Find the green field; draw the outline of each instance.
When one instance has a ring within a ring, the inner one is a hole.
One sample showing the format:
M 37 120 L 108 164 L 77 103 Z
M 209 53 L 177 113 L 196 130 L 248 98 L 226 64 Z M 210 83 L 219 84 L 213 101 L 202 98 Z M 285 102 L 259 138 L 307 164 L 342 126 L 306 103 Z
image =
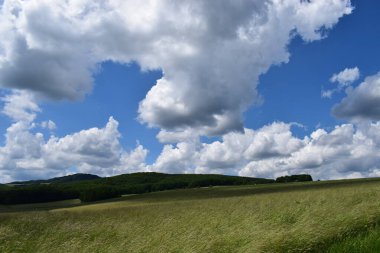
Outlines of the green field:
M 350 180 L 323 182 L 216 187 L 176 190 L 126 196 L 105 202 L 83 205 L 76 200 L 40 204 L 5 206 L 0 206 L 0 252 L 164 252 L 379 252 L 380 244 L 380 179 L 370 180 Z

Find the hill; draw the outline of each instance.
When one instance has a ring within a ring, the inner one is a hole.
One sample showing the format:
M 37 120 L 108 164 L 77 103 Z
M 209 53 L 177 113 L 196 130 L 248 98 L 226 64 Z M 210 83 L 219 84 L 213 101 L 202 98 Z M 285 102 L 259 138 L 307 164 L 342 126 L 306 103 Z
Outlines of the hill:
M 0 252 L 163 252 L 200 252 L 320 252 L 379 252 L 380 198 L 380 179 L 362 179 L 316 182 L 213 187 L 175 190 L 127 196 L 109 201 L 104 201 L 93 204 L 67 202 L 67 206 L 77 206 L 63 209 L 64 202 L 54 203 L 7 206 L 8 211 L 0 213 Z M 48 210 L 34 211 L 43 205 Z
M 171 174 L 152 172 L 136 172 L 138 173 L 125 174 L 103 178 L 96 175 L 79 173 L 71 175 L 43 180 L 18 181 L 9 183 L 11 185 L 25 185 L 48 184 L 74 183 L 78 182 L 99 179 L 96 181 L 91 182 L 91 184 L 110 185 L 125 185 L 148 184 L 153 184 L 175 182 L 181 182 L 185 184 L 190 184 L 192 183 L 204 186 L 223 184 L 222 185 L 236 184 L 234 185 L 253 183 L 271 183 L 275 180 L 270 179 L 246 177 L 222 175 L 216 174 Z
M 41 184 L 60 183 L 64 183 L 81 181 L 97 179 L 102 178 L 96 175 L 90 174 L 76 173 L 78 174 L 66 175 L 68 176 L 57 177 L 45 180 L 37 180 L 21 181 L 17 181 L 9 183 L 11 185 L 22 185 Z
M 185 188 L 191 188 L 215 186 L 228 185 L 236 185 L 259 184 L 274 183 L 275 181 L 271 179 L 256 178 L 232 176 L 205 174 L 169 174 L 148 172 L 146 173 L 139 173 L 125 174 L 111 177 L 101 178 L 97 176 L 85 174 L 79 174 L 46 180 L 38 180 L 12 183 L 12 187 L 0 188 L 0 204 L 10 204 L 33 203 L 63 200 L 68 199 L 78 198 L 86 202 L 118 197 L 124 194 L 135 194 L 166 190 Z
M 160 185 L 166 185 L 166 189 L 172 187 L 174 188 L 201 187 L 223 185 L 231 185 L 254 184 L 273 183 L 275 180 L 270 179 L 246 177 L 234 176 L 220 175 L 214 174 L 171 174 L 152 172 L 137 172 L 139 173 L 125 174 L 111 177 L 103 178 L 92 182 L 94 183 L 110 185 L 135 185 L 150 184 L 159 188 L 160 188 Z

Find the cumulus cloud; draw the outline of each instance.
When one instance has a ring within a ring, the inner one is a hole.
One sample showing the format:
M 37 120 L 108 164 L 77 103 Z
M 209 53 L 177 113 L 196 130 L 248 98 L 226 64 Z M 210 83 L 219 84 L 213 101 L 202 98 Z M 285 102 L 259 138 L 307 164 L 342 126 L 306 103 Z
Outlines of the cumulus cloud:
M 139 144 L 135 149 L 128 152 L 121 147 L 119 140 L 120 134 L 117 129 L 118 123 L 111 117 L 104 128 L 92 128 L 68 135 L 61 138 L 51 136 L 46 142 L 42 133 L 32 133 L 29 125 L 24 122 L 18 122 L 13 124 L 7 129 L 6 136 L 6 142 L 4 146 L 0 148 L 0 173 L 2 176 L 2 180 L 9 179 L 15 180 L 40 177 L 45 178 L 49 176 L 57 176 L 75 172 L 92 173 L 104 176 L 140 171 L 144 171 L 145 167 L 145 159 L 148 151 Z
M 334 83 L 335 82 L 344 87 L 349 85 L 359 79 L 360 73 L 360 72 L 357 66 L 353 68 L 347 68 L 340 72 L 335 74 L 330 78 L 330 82 Z
M 376 75 L 368 77 L 361 84 L 355 88 L 347 90 L 347 96 L 338 104 L 333 107 L 332 112 L 334 116 L 340 118 L 344 118 L 354 120 L 380 120 L 380 73 L 377 73 Z
M 280 157 L 288 155 L 303 145 L 302 140 L 294 138 L 289 130 L 292 124 L 286 124 L 279 121 L 255 131 L 251 129 L 246 129 L 242 132 L 233 132 L 223 135 L 220 141 L 215 141 L 211 143 L 202 143 L 198 138 L 186 139 L 178 143 L 169 145 L 165 145 L 156 162 L 148 166 L 149 170 L 155 171 L 170 172 L 207 173 L 238 174 L 241 169 L 250 161 L 257 160 L 264 160 L 273 157 Z
M 322 90 L 321 93 L 321 97 L 324 98 L 331 98 L 334 93 L 337 92 L 337 89 L 332 89 L 334 90 Z
M 380 73 L 365 79 L 358 87 L 346 89 L 347 96 L 337 105 L 333 109 L 333 114 L 338 117 L 349 118 L 353 123 L 338 125 L 330 131 L 319 128 L 304 138 L 299 138 L 293 135 L 291 130 L 292 124 L 280 122 L 275 122 L 256 130 L 246 129 L 242 132 L 231 132 L 222 136 L 221 140 L 210 143 L 203 143 L 199 141 L 183 141 L 176 145 L 168 145 L 159 157 L 159 163 L 154 163 L 150 168 L 151 170 L 166 171 L 176 170 L 176 165 L 180 164 L 186 168 L 188 172 L 201 173 L 212 173 L 235 174 L 245 176 L 273 178 L 284 175 L 308 173 L 317 179 L 372 177 L 380 175 L 379 163 L 380 159 L 380 113 L 378 109 L 380 104 Z
M 267 71 L 272 65 L 286 63 L 290 55 L 286 48 L 293 37 L 299 36 L 306 42 L 322 39 L 341 17 L 351 13 L 353 9 L 349 0 L 332 0 L 310 1 L 288 0 L 189 1 L 149 0 L 144 2 L 133 0 L 87 1 L 55 1 L 41 0 L 29 1 L 5 0 L 0 12 L 0 86 L 23 91 L 14 91 L 3 98 L 4 106 L 2 112 L 14 121 L 5 134 L 5 144 L 0 149 L 0 172 L 3 181 L 63 175 L 76 171 L 108 175 L 139 171 L 218 173 L 260 177 L 274 177 L 287 174 L 310 173 L 316 178 L 343 178 L 379 175 L 380 123 L 344 124 L 329 132 L 319 128 L 309 136 L 298 138 L 291 133 L 292 124 L 276 122 L 255 130 L 243 128 L 242 113 L 251 105 L 262 101 L 256 89 L 259 76 Z M 108 60 L 120 63 L 137 62 L 143 70 L 161 69 L 163 74 L 139 104 L 139 120 L 152 127 L 160 127 L 159 140 L 167 144 L 153 164 L 146 165 L 145 161 L 148 151 L 141 145 L 130 151 L 124 150 L 119 141 L 118 122 L 111 117 L 104 127 L 86 129 L 63 137 L 45 136 L 34 129 L 35 124 L 52 129 L 56 127 L 53 121 L 36 122 L 37 113 L 41 111 L 36 101 L 35 95 L 52 99 L 81 99 L 92 90 L 94 72 L 99 71 L 101 63 Z M 377 119 L 376 96 L 379 75 L 367 79 L 355 89 L 347 90 L 347 97 L 333 109 L 334 116 Z M 359 70 L 353 67 L 335 75 L 330 79 L 342 87 L 348 86 L 359 77 Z M 220 135 L 221 140 L 202 144 L 199 135 Z
M 380 155 L 380 122 L 362 122 L 358 124 L 350 123 L 336 126 L 332 131 L 317 129 L 309 135 L 302 138 L 296 137 L 292 132 L 293 123 L 275 122 L 255 130 L 245 128 L 243 132 L 231 132 L 221 136 L 220 140 L 209 143 L 202 143 L 199 137 L 189 137 L 185 135 L 182 141 L 178 143 L 165 145 L 154 163 L 147 165 L 145 161 L 149 151 L 138 143 L 135 149 L 128 151 L 123 148 L 119 141 L 121 135 L 118 129 L 118 122 L 111 117 L 103 128 L 96 127 L 84 130 L 61 137 L 49 136 L 48 138 L 33 129 L 34 122 L 29 121 L 30 117 L 20 117 L 20 121 L 15 121 L 7 130 L 5 136 L 5 145 L 0 148 L 0 172 L 3 182 L 31 178 L 43 178 L 64 175 L 75 172 L 95 173 L 103 176 L 141 171 L 157 171 L 173 173 L 219 173 L 245 176 L 275 178 L 282 175 L 308 173 L 317 179 L 346 178 L 376 176 L 380 175 Z M 32 101 L 28 101 L 30 105 L 34 108 Z
M 156 171 L 170 173 L 193 173 L 195 168 L 198 154 L 198 147 L 197 149 L 199 143 L 195 142 L 180 142 L 172 146 L 168 144 L 164 146 L 162 151 L 156 160 L 154 164 L 148 166 L 147 169 L 150 171 Z
M 192 129 L 189 128 L 181 131 L 168 131 L 164 129 L 161 130 L 156 136 L 158 140 L 162 143 L 174 143 L 187 141 L 192 140 L 197 140 L 199 136 L 199 132 L 196 131 Z
M 50 129 L 48 130 L 52 130 L 56 129 L 56 125 L 55 122 L 52 121 L 52 120 L 49 120 L 41 122 L 40 126 L 43 128 Z
M 157 126 L 170 130 L 181 130 L 189 128 L 196 129 L 201 133 L 209 135 L 216 135 L 233 130 L 242 130 L 242 124 L 241 113 L 251 104 L 260 100 L 259 96 L 256 91 L 257 80 L 260 74 L 266 72 L 271 65 L 288 61 L 289 55 L 286 48 L 293 33 L 298 32 L 304 40 L 310 41 L 322 38 L 318 28 L 324 27 L 329 28 L 344 14 L 348 14 L 351 10 L 348 3 L 340 1 L 314 2 L 309 3 L 297 1 L 273 1 L 269 2 L 259 1 L 252 6 L 253 2 L 241 2 L 222 7 L 220 3 L 209 3 L 209 8 L 202 8 L 203 12 L 199 19 L 203 25 L 200 31 L 205 35 L 196 37 L 188 36 L 188 42 L 192 45 L 197 44 L 196 51 L 187 57 L 180 59 L 171 59 L 162 66 L 165 74 L 149 92 L 139 106 L 140 119 L 152 126 Z M 209 12 L 219 7 L 232 12 Z M 322 9 L 330 13 L 321 17 Z M 224 27 L 221 33 L 218 27 Z M 238 20 L 233 23 L 229 20 Z M 335 9 L 333 13 L 330 8 Z
M 19 91 L 17 90 L 10 93 L 1 99 L 5 103 L 3 108 L 2 113 L 10 118 L 14 121 L 18 121 L 33 122 L 36 117 L 37 113 L 41 111 L 41 110 L 37 103 L 36 103 L 34 95 L 29 92 L 25 91 Z
M 380 122 L 356 125 L 352 124 L 345 124 L 337 126 L 330 133 L 322 129 L 318 129 L 302 139 L 294 136 L 291 131 L 292 124 L 288 124 L 281 122 L 275 122 L 256 130 L 245 129 L 243 133 L 230 133 L 223 135 L 222 139 L 208 144 L 197 142 L 182 142 L 175 145 L 167 145 L 155 163 L 149 166 L 149 170 L 172 172 L 185 171 L 191 173 L 212 173 L 235 174 L 243 176 L 262 177 L 273 178 L 284 175 L 304 173 L 309 173 L 316 179 L 350 178 L 357 177 L 366 177 L 379 175 L 380 149 Z
M 118 129 L 118 123 L 114 118 L 110 117 L 105 127 L 101 128 L 92 128 L 84 130 L 62 137 L 48 136 L 47 141 L 43 134 L 35 131 L 35 125 L 45 127 L 51 130 L 55 128 L 55 123 L 50 120 L 39 123 L 35 121 L 37 112 L 41 111 L 35 102 L 33 97 L 24 92 L 15 91 L 2 98 L 5 101 L 3 113 L 15 121 L 7 129 L 5 135 L 5 142 L 4 146 L 0 146 L 0 173 L 2 182 L 32 178 L 45 178 L 51 176 L 56 176 L 65 175 L 69 173 L 78 172 L 93 173 L 105 176 L 130 172 L 141 171 L 145 170 L 145 159 L 148 152 L 142 145 L 138 144 L 137 147 L 129 152 L 123 149 L 119 141 L 121 135 Z
M 94 72 L 98 71 L 100 63 L 109 60 L 121 63 L 137 62 L 143 70 L 162 69 L 163 75 L 147 94 L 139 107 L 139 120 L 151 126 L 174 132 L 195 129 L 198 134 L 215 135 L 233 130 L 242 130 L 242 114 L 250 105 L 261 101 L 256 89 L 258 77 L 267 71 L 271 65 L 287 62 L 290 56 L 286 48 L 291 38 L 298 34 L 306 41 L 318 40 L 325 36 L 324 31 L 333 27 L 343 15 L 350 14 L 353 8 L 348 0 L 301 1 L 297 0 L 284 1 L 278 0 L 201 1 L 197 0 L 186 1 L 152 0 L 142 2 L 137 0 L 121 1 L 52 1 L 44 0 L 28 1 L 6 0 L 2 7 L 0 17 L 0 32 L 2 39 L 0 43 L 0 86 L 30 90 L 54 99 L 79 99 L 91 91 Z
M 346 68 L 342 71 L 338 73 L 333 74 L 329 81 L 332 83 L 337 83 L 338 87 L 334 89 L 326 90 L 322 90 L 321 95 L 324 98 L 331 98 L 334 93 L 339 92 L 348 87 L 353 83 L 358 80 L 360 76 L 360 72 L 358 67 L 353 67 L 355 68 Z

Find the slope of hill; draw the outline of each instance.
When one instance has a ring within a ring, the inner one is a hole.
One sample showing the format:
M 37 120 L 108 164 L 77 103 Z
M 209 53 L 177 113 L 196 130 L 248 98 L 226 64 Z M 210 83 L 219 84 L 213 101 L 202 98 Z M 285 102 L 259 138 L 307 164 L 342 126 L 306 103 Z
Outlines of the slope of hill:
M 49 211 L 40 211 L 24 212 L 43 204 L 32 204 L 30 209 L 24 206 L 25 211 L 0 213 L 0 252 L 163 252 L 200 252 L 317 252 L 378 252 L 365 249 L 378 249 L 380 240 L 375 229 L 380 223 L 380 179 L 348 180 L 321 182 L 233 186 L 175 190 L 122 197 L 118 200 L 106 201 L 88 205 L 83 203 L 71 208 L 55 207 Z M 357 238 L 354 249 L 349 243 L 351 238 Z
M 23 185 L 40 184 L 59 183 L 64 183 L 81 181 L 97 179 L 102 178 L 96 175 L 90 174 L 76 173 L 78 174 L 75 174 L 59 177 L 43 180 L 35 180 L 21 181 L 17 181 L 9 183 L 9 184 L 14 185 Z
M 254 184 L 272 183 L 275 181 L 271 179 L 232 176 L 212 174 L 169 174 L 153 172 L 137 172 L 139 173 L 126 174 L 110 177 L 100 179 L 94 182 L 101 184 L 114 185 L 132 185 L 151 184 L 155 185 L 160 184 L 165 185 L 173 184 L 173 188 L 184 188 L 179 186 L 183 185 L 185 187 L 197 187 L 219 185 L 231 185 Z
M 233 176 L 203 174 L 169 174 L 149 172 L 150 173 L 135 173 L 103 178 L 97 176 L 85 174 L 79 174 L 47 180 L 39 180 L 13 183 L 11 187 L 0 189 L 0 204 L 11 204 L 32 203 L 54 201 L 77 198 L 87 202 L 110 198 L 119 196 L 123 194 L 134 194 L 182 188 L 190 188 L 214 186 L 225 185 L 236 185 L 257 184 L 274 183 L 275 181 L 271 179 L 254 178 Z

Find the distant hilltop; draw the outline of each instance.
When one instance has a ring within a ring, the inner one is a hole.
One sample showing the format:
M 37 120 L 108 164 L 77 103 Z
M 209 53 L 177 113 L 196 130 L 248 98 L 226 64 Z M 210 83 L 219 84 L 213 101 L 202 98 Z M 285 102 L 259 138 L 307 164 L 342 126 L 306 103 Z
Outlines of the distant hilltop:
M 236 185 L 248 185 L 278 183 L 312 181 L 311 175 L 295 175 L 282 177 L 275 179 L 256 178 L 248 177 L 232 176 L 213 174 L 169 174 L 153 172 L 138 172 L 140 173 L 125 174 L 109 177 L 100 177 L 96 175 L 88 174 L 76 174 L 43 180 L 18 181 L 0 186 L 0 204 L 16 204 L 46 202 L 70 199 L 79 199 L 83 202 L 87 202 L 119 197 L 125 194 L 139 194 L 167 190 L 206 187 Z
M 76 173 L 78 174 L 74 174 L 60 177 L 55 177 L 50 179 L 42 180 L 36 180 L 20 181 L 12 182 L 8 184 L 15 185 L 21 185 L 36 184 L 40 184 L 59 183 L 63 183 L 79 181 L 87 180 L 100 179 L 101 177 L 96 175 L 90 174 L 80 173 Z

